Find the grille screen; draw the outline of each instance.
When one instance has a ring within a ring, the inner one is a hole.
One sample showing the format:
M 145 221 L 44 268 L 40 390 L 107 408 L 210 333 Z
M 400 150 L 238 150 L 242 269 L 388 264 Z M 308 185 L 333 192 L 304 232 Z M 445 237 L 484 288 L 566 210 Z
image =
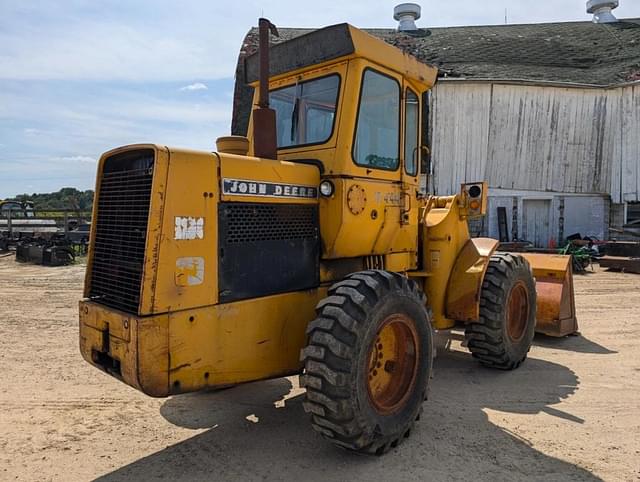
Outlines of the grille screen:
M 224 209 L 227 220 L 226 244 L 240 243 L 313 238 L 317 235 L 317 225 L 315 219 L 316 206 L 312 205 L 244 204 L 227 204 Z
M 141 283 L 144 261 L 147 228 L 153 173 L 154 155 L 152 150 L 140 150 L 119 154 L 107 159 L 104 165 L 97 206 L 97 217 L 95 221 L 95 243 L 93 247 L 93 260 L 91 269 L 90 298 L 102 304 L 131 313 L 137 313 L 140 301 Z
M 222 303 L 226 302 L 312 288 L 319 285 L 319 247 L 318 204 L 292 204 L 240 203 L 230 202 L 219 204 L 219 255 L 218 276 L 219 298 Z

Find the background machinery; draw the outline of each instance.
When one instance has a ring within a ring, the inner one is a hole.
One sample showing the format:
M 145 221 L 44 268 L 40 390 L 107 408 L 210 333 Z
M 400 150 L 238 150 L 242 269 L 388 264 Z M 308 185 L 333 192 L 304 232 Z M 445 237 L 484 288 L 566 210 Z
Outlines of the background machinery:
M 485 214 L 487 187 L 481 182 L 463 185 L 459 194 L 442 197 L 427 196 L 418 190 L 424 144 L 423 123 L 425 94 L 435 83 L 437 70 L 347 24 L 334 25 L 275 46 L 269 61 L 269 35 L 278 33 L 268 20 L 260 18 L 260 52 L 246 60 L 247 81 L 257 88 L 248 137 L 218 138 L 217 152 L 201 152 L 156 145 L 132 145 L 106 152 L 99 161 L 84 299 L 80 303 L 80 348 L 85 360 L 149 395 L 157 397 L 300 373 L 314 429 L 341 447 L 379 455 L 407 437 L 427 395 L 433 358 L 432 332 L 464 323 L 469 350 L 482 364 L 513 370 L 525 359 L 535 332 L 537 298 L 539 327 L 558 336 L 576 331 L 569 257 L 532 257 L 495 252 L 498 240 L 470 238 L 466 220 Z

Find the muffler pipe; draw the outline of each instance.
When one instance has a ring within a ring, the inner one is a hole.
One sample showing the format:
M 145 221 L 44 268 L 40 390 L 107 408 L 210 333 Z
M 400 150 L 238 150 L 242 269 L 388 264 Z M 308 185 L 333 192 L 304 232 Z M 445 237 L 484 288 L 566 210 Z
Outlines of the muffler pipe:
M 269 107 L 269 73 L 270 69 L 269 52 L 269 37 L 270 33 L 277 37 L 279 35 L 275 26 L 267 18 L 259 18 L 259 94 L 257 107 L 253 111 L 253 133 L 254 155 L 262 158 L 277 159 L 276 111 Z

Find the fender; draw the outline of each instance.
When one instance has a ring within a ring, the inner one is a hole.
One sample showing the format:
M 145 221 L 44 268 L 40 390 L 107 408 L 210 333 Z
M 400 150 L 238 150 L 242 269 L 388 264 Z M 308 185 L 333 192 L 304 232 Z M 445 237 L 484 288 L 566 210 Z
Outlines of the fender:
M 480 303 L 480 294 L 483 281 L 491 256 L 497 248 L 499 241 L 491 238 L 472 238 L 465 243 L 456 260 L 448 282 L 445 307 L 447 318 L 462 321 L 474 321 L 479 319 Z

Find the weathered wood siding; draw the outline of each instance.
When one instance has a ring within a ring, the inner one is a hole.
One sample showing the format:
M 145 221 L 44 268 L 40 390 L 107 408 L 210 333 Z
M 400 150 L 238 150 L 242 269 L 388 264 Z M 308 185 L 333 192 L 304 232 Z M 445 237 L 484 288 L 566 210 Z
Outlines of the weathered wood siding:
M 596 193 L 611 194 L 613 202 L 640 200 L 640 86 L 611 89 L 591 89 L 449 81 L 442 81 L 435 88 L 432 97 L 432 146 L 437 192 L 442 194 L 458 191 L 460 183 L 486 179 L 493 188 L 576 193 Z
M 640 84 L 619 89 L 621 111 L 619 131 L 612 134 L 617 138 L 613 169 L 611 195 L 615 202 L 627 202 L 640 201 Z

